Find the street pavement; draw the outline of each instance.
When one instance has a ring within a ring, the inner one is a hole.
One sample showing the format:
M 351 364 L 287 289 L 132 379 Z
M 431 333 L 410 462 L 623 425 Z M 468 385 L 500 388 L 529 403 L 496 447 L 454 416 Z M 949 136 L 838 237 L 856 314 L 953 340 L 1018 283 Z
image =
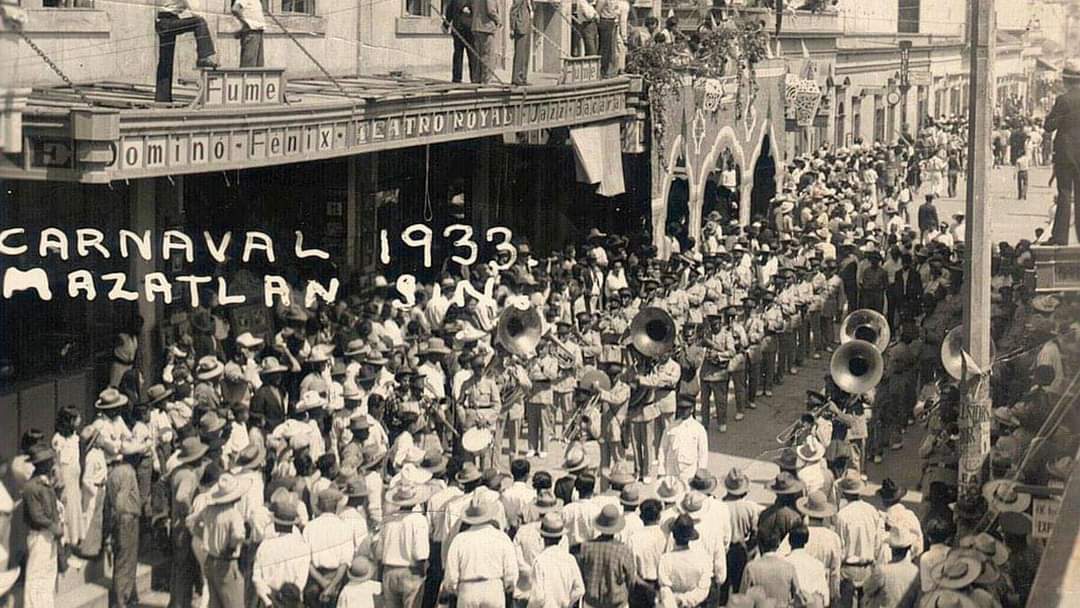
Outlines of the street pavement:
M 990 195 L 991 236 L 992 242 L 1008 241 L 1013 244 L 1021 239 L 1035 240 L 1034 230 L 1042 226 L 1049 235 L 1051 222 L 1050 213 L 1057 187 L 1048 186 L 1052 171 L 1049 166 L 1035 167 L 1030 170 L 1028 198 L 1022 201 L 1017 198 L 1016 172 L 1014 167 L 1004 166 L 990 170 Z M 965 213 L 965 198 L 966 178 L 961 178 L 956 198 L 944 197 L 938 201 L 939 215 L 943 221 L 950 220 L 955 213 Z M 915 200 L 915 204 L 921 204 L 924 198 L 920 195 Z

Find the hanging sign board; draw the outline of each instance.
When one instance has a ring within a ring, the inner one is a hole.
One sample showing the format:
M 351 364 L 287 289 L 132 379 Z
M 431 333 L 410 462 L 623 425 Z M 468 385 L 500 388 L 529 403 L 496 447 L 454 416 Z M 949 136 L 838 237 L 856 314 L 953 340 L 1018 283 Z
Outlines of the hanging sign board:
M 1053 531 L 1060 503 L 1060 499 L 1054 498 L 1033 498 L 1032 503 L 1032 536 L 1036 539 L 1049 539 Z

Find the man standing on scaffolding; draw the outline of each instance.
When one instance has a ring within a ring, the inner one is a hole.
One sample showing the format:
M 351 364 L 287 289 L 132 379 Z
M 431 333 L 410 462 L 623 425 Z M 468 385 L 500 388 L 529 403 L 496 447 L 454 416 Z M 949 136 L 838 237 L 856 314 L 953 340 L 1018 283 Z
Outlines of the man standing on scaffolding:
M 176 40 L 177 36 L 190 32 L 195 35 L 197 57 L 196 68 L 207 68 L 212 69 L 218 67 L 214 45 L 205 18 L 192 14 L 187 0 L 163 0 L 155 21 L 155 30 L 159 38 L 159 54 L 156 75 L 156 102 L 172 102 L 172 92 L 173 68 Z

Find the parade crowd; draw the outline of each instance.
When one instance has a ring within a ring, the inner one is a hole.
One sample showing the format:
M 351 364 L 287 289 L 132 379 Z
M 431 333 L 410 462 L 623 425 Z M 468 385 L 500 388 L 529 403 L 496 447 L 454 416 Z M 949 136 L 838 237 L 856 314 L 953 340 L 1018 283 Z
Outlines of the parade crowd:
M 962 121 L 944 120 L 891 147 L 876 142 L 796 157 L 771 214 L 741 226 L 729 208 L 709 209 L 697 243 L 678 221 L 669 227 L 664 261 L 649 239 L 592 232 L 578 245 L 540 257 L 519 243 L 516 259 L 449 270 L 418 288 L 415 306 L 403 306 L 386 277 L 374 277 L 334 304 L 305 309 L 298 303 L 274 309 L 274 329 L 233 335 L 219 306 L 194 312 L 189 333 L 169 346 L 163 367 L 144 379 L 140 322 L 119 331 L 108 385 L 89 409 L 65 407 L 53 428 L 27 431 L 9 468 L 15 493 L 0 502 L 11 525 L 3 544 L 10 566 L 20 566 L 27 608 L 54 607 L 59 573 L 108 556 L 112 565 L 111 606 L 137 606 L 136 569 L 140 559 L 156 564 L 155 586 L 170 593 L 169 606 L 495 607 L 744 606 L 1024 606 L 1040 558 L 1031 538 L 1030 495 L 1017 491 L 1014 481 L 1053 487 L 1067 477 L 1077 445 L 1069 420 L 1041 433 L 1078 366 L 1077 303 L 1059 295 L 1034 294 L 1025 275 L 1032 267 L 1029 241 L 994 245 L 992 334 L 1000 357 L 992 372 L 967 367 L 963 384 L 944 372 L 941 351 L 948 332 L 961 323 L 963 217 L 941 222 L 934 200 L 955 188 L 954 171 L 962 171 Z M 840 347 L 843 318 L 861 308 L 884 314 L 894 339 L 884 350 L 883 381 L 852 394 L 827 373 L 803 403 L 782 404 L 797 423 L 775 460 L 781 471 L 762 487 L 776 499 L 765 505 L 750 498 L 753 483 L 744 469 L 710 470 L 708 457 L 759 403 L 775 400 L 774 389 Z M 978 495 L 958 491 L 961 410 L 971 378 L 988 379 L 993 405 L 993 448 Z M 888 478 L 871 492 L 867 472 L 917 434 L 923 424 L 921 504 L 904 503 L 910 489 Z M 497 280 L 496 308 L 471 298 L 454 306 L 448 296 L 461 279 L 481 287 L 490 276 Z M 674 336 L 635 330 L 640 314 L 663 329 L 669 317 Z M 549 452 L 561 456 L 562 466 L 542 469 Z M 18 575 L 13 567 L 1 581 L 9 591 Z

